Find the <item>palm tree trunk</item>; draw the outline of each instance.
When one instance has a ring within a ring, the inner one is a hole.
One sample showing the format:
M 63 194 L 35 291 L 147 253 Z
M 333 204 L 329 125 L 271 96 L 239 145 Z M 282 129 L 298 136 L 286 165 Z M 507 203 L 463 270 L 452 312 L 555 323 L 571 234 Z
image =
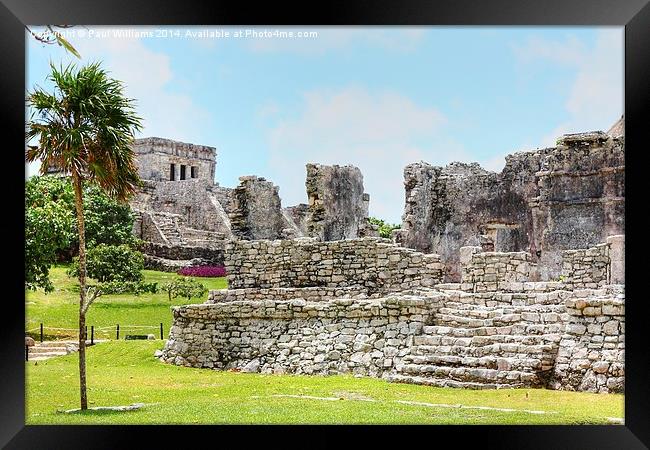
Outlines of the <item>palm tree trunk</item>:
M 79 241 L 79 280 L 80 292 L 79 315 L 79 365 L 80 387 L 80 406 L 81 410 L 87 410 L 86 362 L 85 360 L 86 340 L 86 336 L 85 313 L 84 309 L 86 297 L 86 259 L 85 236 L 85 227 L 83 209 L 83 201 L 82 180 L 79 174 L 72 172 L 75 195 L 75 201 L 78 227 Z

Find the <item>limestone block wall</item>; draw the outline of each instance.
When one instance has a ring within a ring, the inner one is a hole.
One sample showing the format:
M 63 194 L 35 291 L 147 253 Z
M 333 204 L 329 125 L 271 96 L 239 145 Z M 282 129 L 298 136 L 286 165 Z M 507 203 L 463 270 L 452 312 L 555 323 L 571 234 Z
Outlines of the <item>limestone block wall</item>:
M 609 236 L 606 241 L 609 245 L 610 275 L 609 282 L 612 284 L 625 284 L 625 235 L 615 235 L 613 236 Z
M 568 250 L 563 253 L 562 274 L 561 278 L 564 283 L 576 289 L 583 288 L 595 288 L 609 284 L 609 273 L 610 267 L 609 248 L 609 244 L 605 243 L 591 248 L 584 249 Z
M 462 258 L 464 262 L 461 267 L 461 285 L 472 285 L 462 287 L 478 292 L 491 292 L 499 289 L 500 284 L 508 284 L 512 282 L 524 282 L 533 281 L 536 275 L 536 264 L 532 262 L 532 256 L 526 252 L 471 252 L 478 247 L 461 248 Z
M 623 290 L 608 289 L 608 294 L 599 296 L 590 296 L 590 290 L 577 290 L 565 303 L 569 317 L 558 351 L 551 387 L 557 389 L 599 392 L 624 392 L 625 314 L 625 296 Z
M 173 308 L 174 322 L 161 357 L 161 361 L 180 365 L 220 369 L 237 368 L 245 371 L 269 373 L 322 374 L 351 373 L 378 377 L 392 369 L 408 353 L 414 338 L 428 322 L 436 306 L 436 297 L 426 299 L 396 296 L 377 299 L 357 300 L 340 298 L 326 302 L 308 302 L 302 299 L 286 301 L 239 301 L 224 303 L 182 306 Z
M 320 242 L 311 239 L 304 239 L 265 241 L 231 241 L 226 247 L 225 265 L 228 272 L 228 280 L 230 289 L 325 286 L 329 287 L 362 286 L 371 291 L 405 289 L 417 286 L 428 286 L 441 282 L 443 268 L 437 255 L 426 255 L 410 249 L 399 247 L 388 240 L 377 238 L 365 238 L 348 240 Z
M 201 259 L 204 264 L 221 265 L 224 263 L 224 252 L 223 248 L 212 248 L 188 246 L 172 246 L 148 242 L 145 242 L 142 246 L 142 252 L 148 255 L 171 260 L 189 260 L 197 258 Z
M 290 300 L 299 298 L 310 302 L 329 301 L 338 298 L 378 298 L 380 294 L 376 293 L 370 295 L 365 288 L 358 286 L 350 286 L 346 287 L 336 287 L 332 288 L 322 287 L 292 288 L 267 288 L 263 289 L 253 288 L 210 290 L 207 303 L 217 303 L 250 300 L 250 301 L 273 300 Z

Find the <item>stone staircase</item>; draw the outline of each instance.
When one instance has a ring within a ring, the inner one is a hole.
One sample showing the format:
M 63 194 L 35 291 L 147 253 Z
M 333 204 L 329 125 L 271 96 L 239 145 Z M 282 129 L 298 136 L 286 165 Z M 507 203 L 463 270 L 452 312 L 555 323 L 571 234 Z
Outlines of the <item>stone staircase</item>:
M 40 342 L 28 348 L 28 361 L 39 361 L 58 356 L 62 356 L 79 351 L 78 350 L 78 341 L 73 341 L 68 340 L 64 341 L 45 341 L 41 343 Z M 95 339 L 95 344 L 104 341 Z M 90 340 L 86 341 L 87 346 L 90 346 Z
M 186 244 L 180 231 L 179 225 L 177 222 L 177 214 L 158 213 L 152 213 L 152 217 L 159 231 L 163 235 L 170 245 L 178 246 Z
M 490 295 L 454 292 L 434 316 L 434 326 L 424 326 L 421 334 L 413 337 L 414 341 L 409 354 L 404 356 L 394 372 L 385 377 L 390 381 L 430 385 L 442 387 L 458 387 L 476 389 L 489 389 L 544 386 L 550 374 L 564 327 L 562 315 L 567 313 L 560 297 L 550 296 L 550 301 L 539 303 L 539 294 L 533 304 L 527 304 L 528 294 L 506 294 L 494 292 Z

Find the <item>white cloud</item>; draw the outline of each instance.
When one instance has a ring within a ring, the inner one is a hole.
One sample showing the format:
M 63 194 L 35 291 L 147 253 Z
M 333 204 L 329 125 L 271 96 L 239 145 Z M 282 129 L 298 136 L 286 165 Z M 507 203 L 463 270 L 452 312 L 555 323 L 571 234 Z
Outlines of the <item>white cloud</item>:
M 423 160 L 433 164 L 444 164 L 457 160 L 469 160 L 468 156 L 461 146 L 443 133 L 447 120 L 436 108 L 418 105 L 410 99 L 393 92 L 370 92 L 358 86 L 337 91 L 325 90 L 308 92 L 304 96 L 304 104 L 298 117 L 281 119 L 269 133 L 270 149 L 270 166 L 274 183 L 280 186 L 280 194 L 284 206 L 306 201 L 305 184 L 305 164 L 309 162 L 344 165 L 351 164 L 359 167 L 364 177 L 364 190 L 370 194 L 370 214 L 397 223 L 401 222 L 404 202 L 403 169 L 407 164 Z
M 553 146 L 561 134 L 597 130 L 606 131 L 624 112 L 623 78 L 624 69 L 623 50 L 623 28 L 598 30 L 595 45 L 590 49 L 574 38 L 570 38 L 563 42 L 551 41 L 538 39 L 529 41 L 527 46 L 515 49 L 515 53 L 522 62 L 529 62 L 537 60 L 549 61 L 561 65 L 576 68 L 576 75 L 564 106 L 570 118 L 559 123 L 544 138 L 542 144 L 546 146 Z
M 110 32 L 108 37 L 89 37 L 92 31 L 112 32 L 112 28 L 103 27 L 99 28 L 84 28 L 85 36 L 70 39 L 71 43 L 82 56 L 81 61 L 67 54 L 66 59 L 77 64 L 86 64 L 92 61 L 101 61 L 103 67 L 110 71 L 109 76 L 120 80 L 124 83 L 126 96 L 135 99 L 136 112 L 143 120 L 143 129 L 137 137 L 147 136 L 170 137 L 177 140 L 192 142 L 203 142 L 203 130 L 210 126 L 210 113 L 193 102 L 191 96 L 180 92 L 173 92 L 170 88 L 180 86 L 171 66 L 170 57 L 164 53 L 151 50 L 144 45 L 142 38 L 132 37 L 115 37 Z M 33 165 L 27 168 L 32 175 L 34 169 Z
M 82 56 L 84 62 L 99 59 L 103 61 L 111 76 L 124 82 L 126 95 L 136 100 L 137 110 L 143 121 L 142 136 L 172 136 L 176 139 L 192 142 L 200 142 L 203 128 L 209 124 L 209 112 L 195 104 L 189 95 L 171 91 L 169 87 L 180 85 L 172 70 L 169 55 L 151 50 L 145 46 L 142 39 L 109 37 L 111 38 L 79 39 L 73 43 Z

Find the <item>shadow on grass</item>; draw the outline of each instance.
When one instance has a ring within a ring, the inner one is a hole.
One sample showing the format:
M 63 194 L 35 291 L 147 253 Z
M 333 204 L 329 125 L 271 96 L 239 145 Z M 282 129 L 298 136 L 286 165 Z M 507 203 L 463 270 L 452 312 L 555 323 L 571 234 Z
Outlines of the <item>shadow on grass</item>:
M 91 416 L 110 416 L 140 411 L 147 405 L 141 404 L 133 404 L 135 405 L 121 406 L 115 406 L 93 407 L 83 411 L 79 409 L 63 411 L 65 410 L 57 410 L 57 413 L 70 415 Z

